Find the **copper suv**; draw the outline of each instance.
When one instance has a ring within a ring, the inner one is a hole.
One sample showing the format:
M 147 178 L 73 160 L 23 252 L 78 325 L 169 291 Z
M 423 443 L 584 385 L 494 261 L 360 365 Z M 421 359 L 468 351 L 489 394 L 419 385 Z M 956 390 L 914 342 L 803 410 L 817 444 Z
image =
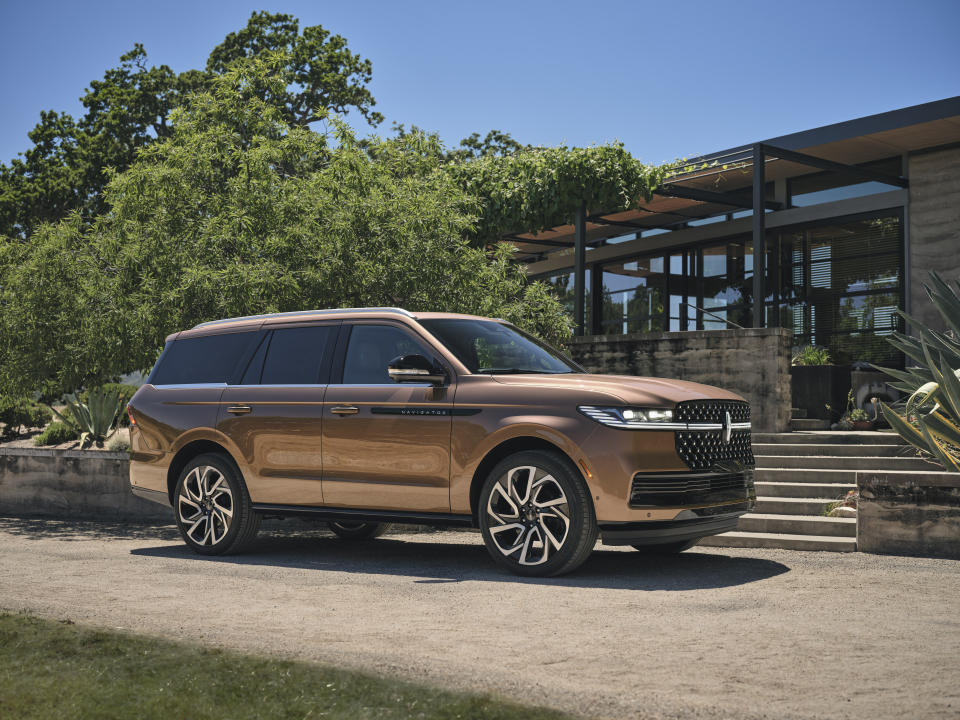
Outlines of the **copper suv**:
M 738 396 L 717 388 L 676 380 L 591 374 L 554 349 L 501 320 L 444 313 L 412 313 L 393 307 L 287 313 L 214 321 L 171 335 L 148 380 L 131 401 L 131 483 L 134 494 L 172 506 L 185 543 L 203 555 L 238 552 L 255 537 L 262 517 L 307 515 L 327 521 L 339 537 L 373 539 L 391 522 L 478 528 L 495 562 L 523 575 L 558 575 L 583 564 L 600 536 L 605 544 L 633 546 L 645 552 L 680 552 L 701 538 L 729 530 L 755 503 L 748 403 Z

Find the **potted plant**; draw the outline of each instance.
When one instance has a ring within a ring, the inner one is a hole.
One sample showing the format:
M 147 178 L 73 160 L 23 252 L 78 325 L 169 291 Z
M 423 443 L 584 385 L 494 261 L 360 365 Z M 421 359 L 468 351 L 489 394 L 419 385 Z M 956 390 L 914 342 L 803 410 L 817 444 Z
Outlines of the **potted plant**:
M 856 430 L 860 431 L 871 430 L 874 428 L 874 422 L 866 411 L 855 406 L 854 401 L 854 395 L 851 389 L 847 396 L 847 404 L 846 409 L 839 421 L 831 426 L 834 430 Z
M 837 416 L 831 416 L 830 407 L 840 407 L 850 386 L 850 370 L 848 366 L 833 365 L 830 353 L 827 348 L 809 345 L 797 349 L 791 361 L 791 385 L 792 407 L 804 410 L 807 418 L 829 421 Z

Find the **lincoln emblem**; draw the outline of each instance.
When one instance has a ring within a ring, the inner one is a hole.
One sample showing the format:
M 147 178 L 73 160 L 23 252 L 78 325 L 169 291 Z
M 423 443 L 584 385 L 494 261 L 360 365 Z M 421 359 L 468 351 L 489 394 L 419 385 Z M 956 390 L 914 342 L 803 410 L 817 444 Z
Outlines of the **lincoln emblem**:
M 722 427 L 722 437 L 724 444 L 730 444 L 732 433 L 732 422 L 730 412 L 726 411 Z

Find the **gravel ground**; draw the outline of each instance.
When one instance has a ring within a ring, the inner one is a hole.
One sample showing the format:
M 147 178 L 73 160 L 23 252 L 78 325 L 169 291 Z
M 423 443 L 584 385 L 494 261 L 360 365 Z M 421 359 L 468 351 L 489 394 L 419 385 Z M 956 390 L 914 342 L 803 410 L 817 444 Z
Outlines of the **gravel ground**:
M 661 561 L 630 550 L 601 548 L 574 576 L 547 580 L 520 579 L 495 569 L 476 533 L 450 532 L 399 534 L 353 545 L 312 530 L 299 538 L 283 531 L 268 533 L 248 556 L 209 559 L 188 552 L 171 526 L 132 526 L 0 518 L 0 608 L 110 627 L 375 671 L 448 687 L 501 693 L 521 702 L 548 705 L 589 716 L 647 718 L 959 717 L 960 709 L 960 562 L 870 555 L 704 548 Z

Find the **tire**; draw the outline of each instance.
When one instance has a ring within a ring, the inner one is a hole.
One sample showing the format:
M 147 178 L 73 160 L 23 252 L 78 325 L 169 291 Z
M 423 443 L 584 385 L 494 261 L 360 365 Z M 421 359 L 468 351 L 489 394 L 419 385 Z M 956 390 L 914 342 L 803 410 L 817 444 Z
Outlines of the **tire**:
M 486 479 L 481 490 L 477 511 L 479 524 L 486 548 L 496 563 L 519 575 L 540 577 L 555 576 L 573 571 L 587 559 L 596 544 L 598 529 L 589 489 L 579 472 L 559 453 L 537 450 L 520 452 L 506 458 L 495 466 Z
M 224 455 L 211 453 L 201 455 L 187 464 L 178 480 L 174 495 L 174 508 L 177 525 L 186 544 L 197 553 L 205 555 L 221 555 L 241 552 L 255 538 L 260 526 L 260 516 L 253 511 L 250 498 L 240 472 L 232 460 Z
M 670 543 L 651 545 L 632 545 L 635 549 L 646 554 L 677 554 L 686 550 L 696 545 L 699 539 L 683 541 Z
M 356 540 L 366 540 L 373 539 L 382 535 L 390 528 L 390 523 L 355 522 L 343 521 L 332 521 L 327 523 L 331 531 L 339 537 L 343 539 Z

